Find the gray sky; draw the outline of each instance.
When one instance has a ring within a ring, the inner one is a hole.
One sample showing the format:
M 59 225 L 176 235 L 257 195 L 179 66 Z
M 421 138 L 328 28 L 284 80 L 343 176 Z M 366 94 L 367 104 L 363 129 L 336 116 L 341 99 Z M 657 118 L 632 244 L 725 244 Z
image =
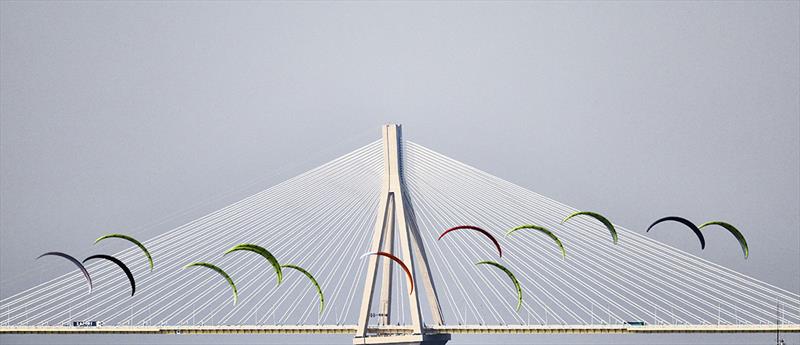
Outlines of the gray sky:
M 744 230 L 751 248 L 750 260 L 743 260 L 737 243 L 725 232 L 708 233 L 709 248 L 701 252 L 692 236 L 677 236 L 669 230 L 647 235 L 669 244 L 796 293 L 800 291 L 800 2 L 430 3 L 230 3 L 2 2 L 0 11 L 0 297 L 6 297 L 69 268 L 31 270 L 37 253 L 57 249 L 80 255 L 92 253 L 91 243 L 99 234 L 116 231 L 155 235 L 377 139 L 381 123 L 402 122 L 407 138 L 571 206 L 601 211 L 617 223 L 642 232 L 654 219 L 671 213 L 696 221 L 727 220 Z

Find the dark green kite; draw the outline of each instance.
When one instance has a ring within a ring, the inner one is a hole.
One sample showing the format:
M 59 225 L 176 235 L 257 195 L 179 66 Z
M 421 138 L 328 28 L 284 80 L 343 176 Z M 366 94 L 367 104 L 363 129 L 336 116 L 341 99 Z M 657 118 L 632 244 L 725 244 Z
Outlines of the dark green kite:
M 151 255 L 145 246 L 141 242 L 137 240 L 132 237 L 122 234 L 116 233 L 105 235 L 95 240 L 95 244 L 105 239 L 110 238 L 117 238 L 124 239 L 134 244 L 140 248 L 144 253 L 149 263 L 150 269 L 152 271 L 154 266 L 153 261 Z
M 519 282 L 513 273 L 508 269 L 502 265 L 494 261 L 483 261 L 476 263 L 476 265 L 487 264 L 495 267 L 501 270 L 507 274 L 512 281 L 516 289 L 518 297 L 518 302 L 516 308 L 518 312 L 520 308 L 522 303 L 522 291 L 521 286 Z
M 711 225 L 718 225 L 724 228 L 730 232 L 739 242 L 746 260 L 749 256 L 749 250 L 748 245 L 745 238 L 741 232 L 737 228 L 730 224 L 725 222 L 719 221 L 712 221 L 701 224 L 698 228 L 701 229 L 704 227 Z
M 618 241 L 618 236 L 614 226 L 608 219 L 601 215 L 595 212 L 585 211 L 579 211 L 571 214 L 564 219 L 561 223 L 562 224 L 572 218 L 576 216 L 583 215 L 589 216 L 601 222 L 610 232 L 612 236 L 613 242 L 616 245 Z
M 194 262 L 182 267 L 185 269 L 191 267 L 205 267 L 213 270 L 222 276 L 228 283 L 232 289 L 234 298 L 234 305 L 236 305 L 238 298 L 238 291 L 233 281 L 227 273 L 220 268 L 210 263 L 202 262 Z
M 266 259 L 273 267 L 276 273 L 277 277 L 277 282 L 279 286 L 282 281 L 282 272 L 280 263 L 278 261 L 269 251 L 262 247 L 254 244 L 247 243 L 243 243 L 235 246 L 225 252 L 224 251 L 224 255 L 236 251 L 248 251 L 256 253 L 260 255 Z
M 564 247 L 562 243 L 558 237 L 551 231 L 541 226 L 529 224 L 518 226 L 510 230 L 505 234 L 508 236 L 515 232 L 519 230 L 526 229 L 530 229 L 537 230 L 547 235 L 552 239 L 553 239 L 560 249 L 563 257 L 566 258 L 566 252 Z
M 324 309 L 324 295 L 320 285 L 310 272 L 298 266 L 289 264 L 285 264 L 280 266 L 283 268 L 290 268 L 298 271 L 304 274 L 312 283 L 315 287 L 317 291 L 319 297 L 320 303 L 319 313 L 321 314 Z

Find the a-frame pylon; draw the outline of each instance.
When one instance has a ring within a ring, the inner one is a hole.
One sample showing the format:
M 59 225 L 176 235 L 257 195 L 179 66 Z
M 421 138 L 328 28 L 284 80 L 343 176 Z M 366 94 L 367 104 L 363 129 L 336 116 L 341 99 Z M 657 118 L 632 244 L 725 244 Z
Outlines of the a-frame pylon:
M 430 308 L 433 325 L 443 325 L 443 319 L 439 302 L 422 241 L 419 234 L 415 215 L 404 186 L 403 173 L 401 125 L 389 124 L 382 127 L 384 155 L 384 173 L 378 210 L 371 247 L 371 251 L 385 251 L 399 257 L 409 268 L 413 285 L 417 287 L 418 270 L 424 286 L 427 302 Z M 409 293 L 409 313 L 411 317 L 412 335 L 387 335 L 380 332 L 369 332 L 370 310 L 375 290 L 378 268 L 378 256 L 370 255 L 354 344 L 388 344 L 393 343 L 416 344 L 443 344 L 450 339 L 449 334 L 427 334 L 419 305 L 418 288 L 411 289 L 410 284 L 403 283 Z M 378 319 L 378 327 L 390 324 L 391 318 L 392 262 L 384 258 Z M 394 253 L 394 241 L 395 233 L 399 239 L 400 255 Z

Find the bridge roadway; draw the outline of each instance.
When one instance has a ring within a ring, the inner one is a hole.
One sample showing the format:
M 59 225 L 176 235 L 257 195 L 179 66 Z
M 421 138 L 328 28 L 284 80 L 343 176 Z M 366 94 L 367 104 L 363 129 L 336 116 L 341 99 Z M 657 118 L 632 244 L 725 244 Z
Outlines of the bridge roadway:
M 111 326 L 89 327 L 55 326 L 0 326 L 0 334 L 356 334 L 357 325 L 170 325 L 160 326 Z M 671 333 L 775 333 L 779 326 L 771 324 L 707 325 L 646 325 L 642 326 L 624 325 L 448 325 L 426 327 L 427 333 L 474 334 L 580 334 Z M 368 332 L 390 335 L 410 334 L 412 330 L 411 326 L 383 326 L 369 328 Z M 781 332 L 800 333 L 800 324 L 781 324 L 779 328 Z

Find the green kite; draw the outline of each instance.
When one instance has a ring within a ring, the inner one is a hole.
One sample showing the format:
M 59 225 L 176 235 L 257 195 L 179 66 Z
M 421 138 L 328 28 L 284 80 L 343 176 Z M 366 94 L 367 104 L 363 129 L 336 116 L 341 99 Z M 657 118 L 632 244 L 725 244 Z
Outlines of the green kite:
M 153 260 L 150 253 L 147 249 L 141 242 L 137 240 L 132 237 L 122 234 L 116 233 L 105 235 L 95 240 L 95 244 L 105 239 L 110 238 L 117 238 L 124 239 L 131 242 L 140 248 L 144 253 L 149 263 L 150 271 L 152 271 L 154 267 Z
M 553 239 L 560 249 L 563 257 L 566 258 L 566 252 L 564 247 L 562 243 L 558 237 L 551 231 L 541 226 L 529 224 L 518 226 L 510 230 L 505 234 L 508 236 L 515 232 L 519 230 L 526 229 L 530 229 L 537 230 L 547 235 L 552 239 Z
M 740 244 L 745 258 L 746 260 L 749 256 L 749 250 L 748 245 L 745 238 L 741 232 L 737 228 L 730 224 L 725 222 L 719 221 L 711 221 L 702 224 L 697 228 L 701 229 L 704 227 L 711 225 L 718 225 L 728 230 L 732 234 L 733 234 Z
M 561 223 L 561 225 L 573 217 L 580 215 L 586 215 L 594 218 L 602 223 L 610 232 L 612 236 L 613 242 L 616 245 L 618 241 L 618 236 L 614 226 L 608 219 L 601 215 L 597 213 L 588 211 L 578 211 L 580 212 L 575 212 L 566 217 Z
M 234 300 L 234 305 L 236 305 L 238 298 L 238 291 L 233 281 L 227 273 L 220 268 L 210 263 L 202 262 L 194 262 L 182 267 L 184 269 L 197 266 L 201 267 L 205 267 L 213 270 L 222 276 L 228 283 L 231 287 L 233 292 Z
M 320 306 L 319 311 L 321 315 L 324 309 L 324 295 L 320 285 L 310 272 L 298 266 L 289 264 L 285 264 L 280 266 L 283 268 L 290 268 L 298 271 L 304 274 L 312 283 L 315 287 L 320 301 Z
M 278 261 L 269 251 L 262 247 L 254 244 L 247 243 L 243 243 L 237 245 L 226 251 L 223 255 L 236 251 L 250 251 L 258 254 L 265 258 L 273 267 L 276 273 L 278 285 L 280 285 L 282 281 L 282 272 L 280 263 Z
M 507 274 L 512 281 L 517 291 L 518 298 L 518 302 L 516 308 L 518 312 L 520 308 L 522 303 L 522 291 L 521 286 L 519 282 L 513 273 L 508 269 L 502 265 L 494 261 L 482 261 L 475 264 L 477 265 L 486 264 L 491 265 L 501 270 Z

